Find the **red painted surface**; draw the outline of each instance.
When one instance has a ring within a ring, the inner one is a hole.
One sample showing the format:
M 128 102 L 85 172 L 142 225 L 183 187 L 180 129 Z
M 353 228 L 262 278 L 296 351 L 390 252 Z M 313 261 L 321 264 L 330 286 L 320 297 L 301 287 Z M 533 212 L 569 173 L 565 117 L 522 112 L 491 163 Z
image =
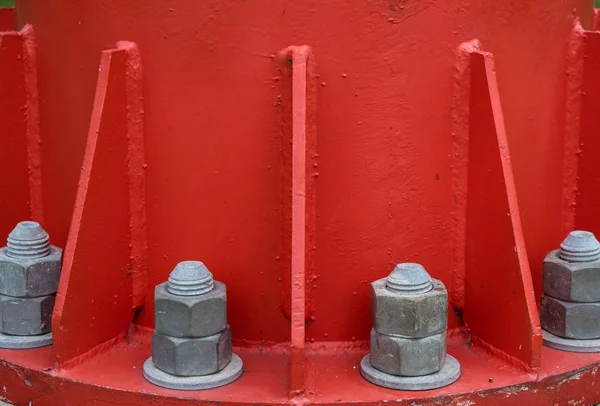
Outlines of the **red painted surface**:
M 371 385 L 360 376 L 358 363 L 367 350 L 364 346 L 354 346 L 347 343 L 323 343 L 308 347 L 306 396 L 293 404 L 308 404 L 331 405 L 343 403 L 373 405 L 389 402 L 403 406 L 418 404 L 426 406 L 450 405 L 459 406 L 471 405 L 484 406 L 512 406 L 516 405 L 547 406 L 575 404 L 590 405 L 600 402 L 600 388 L 597 384 L 600 354 L 571 354 L 544 348 L 542 367 L 538 375 L 512 368 L 500 361 L 489 358 L 487 353 L 473 350 L 461 335 L 453 335 L 449 342 L 448 351 L 460 361 L 463 369 L 461 378 L 453 385 L 433 391 L 417 392 L 394 391 Z M 201 403 L 240 405 L 244 404 L 289 404 L 287 388 L 287 368 L 289 353 L 279 346 L 261 349 L 235 348 L 236 352 L 244 359 L 245 371 L 242 377 L 232 385 L 207 391 L 178 392 L 153 386 L 142 377 L 141 366 L 150 351 L 151 341 L 149 333 L 139 332 L 130 335 L 129 342 L 120 341 L 111 350 L 68 370 L 57 370 L 50 374 L 45 371 L 52 359 L 50 348 L 28 351 L 12 351 L 0 350 L 0 357 L 6 362 L 0 365 L 0 374 L 7 389 L 2 395 L 18 404 L 61 405 L 67 404 L 126 405 L 189 405 Z
M 310 48 L 293 48 L 289 50 L 289 56 L 292 67 L 292 190 L 291 259 L 291 366 L 291 390 L 300 393 L 304 390 L 305 374 L 305 355 L 304 351 L 306 314 L 305 310 L 306 298 L 306 280 L 307 232 L 306 228 L 307 220 L 306 206 L 307 192 L 307 91 L 309 75 L 307 68 L 310 55 Z
M 0 129 L 0 152 L 4 176 L 0 177 L 0 199 L 1 205 L 4 209 L 0 218 L 0 237 L 3 241 L 18 221 L 29 216 L 29 198 L 27 168 L 27 148 L 25 116 L 23 112 L 25 104 L 25 91 L 22 38 L 18 32 L 7 32 L 0 35 L 0 92 L 1 96 L 0 101 L 0 120 L 3 124 Z
M 48 229 L 63 246 L 68 229 L 92 102 L 98 54 L 117 40 L 136 40 L 145 63 L 144 87 L 149 286 L 162 282 L 179 259 L 201 258 L 229 289 L 232 327 L 237 340 L 279 342 L 290 340 L 288 321 L 281 309 L 282 239 L 281 188 L 280 116 L 277 112 L 277 67 L 270 56 L 292 43 L 307 43 L 317 52 L 319 81 L 317 123 L 320 133 L 315 266 L 319 277 L 314 284 L 314 319 L 307 328 L 307 337 L 316 341 L 366 339 L 369 329 L 368 282 L 386 274 L 394 263 L 405 260 L 421 261 L 434 276 L 452 285 L 452 90 L 456 48 L 461 42 L 477 37 L 497 57 L 500 93 L 509 101 L 504 110 L 535 288 L 541 286 L 541 260 L 561 240 L 562 182 L 561 170 L 564 106 L 566 55 L 574 8 L 585 24 L 591 24 L 592 11 L 588 1 L 551 2 L 540 15 L 537 5 L 515 1 L 460 2 L 452 6 L 435 2 L 375 3 L 266 1 L 256 5 L 225 2 L 146 2 L 141 6 L 125 1 L 116 6 L 99 0 L 87 3 L 21 0 L 17 4 L 19 23 L 31 22 L 36 28 L 40 69 L 41 124 L 44 160 L 44 199 Z M 151 327 L 152 302 L 148 299 L 140 324 Z M 450 311 L 451 325 L 458 326 L 460 320 Z M 540 211 L 539 195 L 549 197 Z M 248 291 L 248 283 L 260 287 Z
M 304 392 L 305 372 L 305 361 L 306 321 L 311 322 L 312 304 L 311 288 L 317 278 L 314 267 L 314 260 L 316 248 L 315 235 L 316 216 L 315 212 L 316 204 L 315 188 L 317 173 L 316 131 L 315 114 L 316 110 L 315 67 L 314 56 L 308 46 L 298 47 L 293 46 L 280 52 L 278 58 L 282 68 L 281 74 L 283 83 L 281 104 L 290 108 L 283 108 L 284 114 L 289 116 L 284 118 L 284 140 L 281 146 L 287 150 L 286 133 L 290 132 L 291 154 L 285 153 L 291 168 L 289 175 L 284 171 L 284 208 L 290 207 L 290 270 L 289 283 L 284 283 L 283 288 L 290 294 L 289 305 L 291 328 L 290 390 L 295 396 Z M 284 304 L 288 302 L 284 294 Z M 286 187 L 289 181 L 290 187 Z
M 598 170 L 598 164 L 600 157 L 600 140 L 598 136 L 598 130 L 600 126 L 600 81 L 597 74 L 600 64 L 600 31 L 580 31 L 577 37 L 579 43 L 573 45 L 581 50 L 578 53 L 579 75 L 572 79 L 580 84 L 579 113 L 579 132 L 574 134 L 572 141 L 574 147 L 569 151 L 573 160 L 577 165 L 574 182 L 576 192 L 574 204 L 574 228 L 589 230 L 600 236 L 600 219 L 598 215 L 598 208 L 600 204 L 600 174 Z
M 98 76 L 98 82 L 87 143 L 68 241 L 64 252 L 63 265 L 52 324 L 54 347 L 59 365 L 72 362 L 97 347 L 126 334 L 134 315 L 133 286 L 137 281 L 132 271 L 133 257 L 131 235 L 130 226 L 132 219 L 130 208 L 129 174 L 133 169 L 132 155 L 140 153 L 139 149 L 130 148 L 128 144 L 136 142 L 128 128 L 133 125 L 131 117 L 140 107 L 139 87 L 128 86 L 129 81 L 141 81 L 139 55 L 134 45 L 124 44 L 122 48 L 103 51 Z M 134 130 L 135 135 L 142 137 L 138 131 Z M 134 98 L 134 105 L 128 102 Z
M 14 10 L 14 8 L 0 7 L 0 31 L 10 31 L 15 30 L 16 26 L 16 16 Z
M 468 137 L 468 188 L 466 220 L 466 248 L 465 263 L 466 275 L 464 320 L 473 335 L 519 361 L 527 368 L 538 368 L 540 364 L 542 338 L 524 240 L 516 191 L 493 58 L 492 54 L 475 51 L 470 53 L 469 133 L 456 135 Z
M 55 347 L 32 351 L 0 351 L 0 376 L 7 386 L 6 397 L 19 403 L 58 404 L 80 403 L 185 404 L 199 399 L 221 403 L 372 403 L 399 398 L 406 404 L 462 403 L 547 405 L 575 400 L 600 401 L 594 379 L 600 359 L 595 355 L 576 355 L 541 349 L 534 298 L 540 294 L 542 258 L 561 241 L 572 217 L 563 197 L 578 181 L 566 183 L 564 175 L 586 162 L 570 158 L 573 128 L 582 139 L 597 131 L 592 113 L 595 97 L 584 98 L 573 78 L 580 70 L 573 61 L 586 47 L 572 49 L 578 35 L 570 37 L 576 18 L 588 29 L 594 17 L 588 0 L 550 1 L 543 6 L 521 1 L 377 1 L 373 2 L 268 0 L 258 3 L 222 0 L 208 2 L 144 1 L 17 0 L 17 21 L 34 24 L 39 93 L 44 223 L 56 244 L 67 247 L 54 323 Z M 458 383 L 431 393 L 404 393 L 377 388 L 361 379 L 357 368 L 369 330 L 368 284 L 402 261 L 420 262 L 451 289 L 450 327 L 470 329 L 471 337 L 454 334 L 448 350 L 461 361 L 464 373 Z M 152 386 L 141 377 L 140 366 L 150 353 L 148 329 L 153 326 L 152 286 L 165 280 L 175 264 L 185 259 L 201 259 L 228 288 L 229 320 L 246 365 L 243 377 L 231 386 L 206 392 L 179 393 Z M 302 64 L 282 67 L 277 51 L 297 43 L 308 44 L 320 64 Z M 470 71 L 471 57 L 455 59 L 459 45 L 474 38 L 467 49 L 483 48 L 495 54 L 498 82 L 483 59 Z M 9 110 L 28 103 L 28 88 L 15 81 Z M 103 53 L 103 69 L 98 73 L 98 55 L 123 39 L 139 44 L 139 55 L 129 42 Z M 581 72 L 594 67 L 595 56 L 581 62 Z M 26 176 L 15 187 L 18 192 L 36 177 Z M 126 334 L 135 311 L 134 333 Z M 15 59 L 0 60 L 0 64 L 16 65 Z M 306 149 L 297 148 L 304 132 Z M 293 182 L 304 177 L 304 189 Z
M 580 149 L 580 134 L 582 122 L 582 103 L 583 45 L 584 28 L 576 21 L 569 36 L 569 45 L 567 57 L 567 67 L 566 112 L 562 171 L 563 185 L 563 193 L 562 234 L 566 235 L 575 228 L 575 220 L 578 185 L 578 172 Z
M 33 219 L 43 223 L 41 191 L 41 160 L 39 130 L 37 80 L 35 64 L 35 41 L 32 26 L 25 26 L 20 32 L 12 31 L 0 33 L 0 96 L 0 123 L 0 160 L 2 164 L 3 175 L 0 180 L 0 205 L 3 209 L 0 215 L 0 239 L 4 239 L 16 224 L 25 219 Z
M 129 224 L 131 255 L 132 303 L 135 308 L 141 308 L 148 294 L 152 295 L 152 289 L 149 285 L 148 280 L 147 236 L 146 223 L 145 168 L 146 169 L 143 138 L 143 95 L 142 88 L 143 80 L 140 54 L 137 45 L 131 42 L 122 41 L 116 44 L 118 48 L 126 51 L 125 84 L 125 91 L 127 95 L 126 117 L 127 121 L 126 133 L 128 150 L 127 155 L 129 189 Z

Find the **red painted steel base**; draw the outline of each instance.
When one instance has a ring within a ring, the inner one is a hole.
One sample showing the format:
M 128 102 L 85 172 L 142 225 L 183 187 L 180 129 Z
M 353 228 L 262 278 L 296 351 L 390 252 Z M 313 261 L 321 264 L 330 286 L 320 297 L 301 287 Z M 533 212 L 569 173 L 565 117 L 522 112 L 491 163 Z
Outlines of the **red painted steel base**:
M 449 342 L 448 351 L 461 362 L 462 374 L 457 382 L 445 388 L 422 392 L 410 392 L 385 389 L 371 384 L 361 377 L 358 364 L 368 350 L 365 345 L 334 343 L 312 345 L 308 347 L 306 395 L 289 400 L 286 380 L 290 352 L 282 347 L 258 349 L 238 348 L 234 349 L 244 361 L 244 375 L 229 386 L 203 391 L 178 392 L 154 386 L 143 378 L 142 366 L 150 351 L 150 334 L 134 333 L 127 342 L 123 340 L 109 351 L 68 370 L 50 370 L 53 356 L 51 347 L 27 351 L 0 351 L 0 374 L 5 391 L 1 396 L 18 405 L 65 405 L 71 404 L 120 405 L 191 405 L 203 400 L 218 404 L 312 404 L 331 405 L 345 403 L 374 405 L 389 401 L 399 405 L 479 405 L 510 406 L 590 405 L 600 402 L 600 387 L 597 383 L 597 374 L 600 367 L 600 354 L 572 354 L 546 348 L 542 351 L 542 366 L 537 374 L 512 368 L 469 345 L 465 338 L 455 335 Z

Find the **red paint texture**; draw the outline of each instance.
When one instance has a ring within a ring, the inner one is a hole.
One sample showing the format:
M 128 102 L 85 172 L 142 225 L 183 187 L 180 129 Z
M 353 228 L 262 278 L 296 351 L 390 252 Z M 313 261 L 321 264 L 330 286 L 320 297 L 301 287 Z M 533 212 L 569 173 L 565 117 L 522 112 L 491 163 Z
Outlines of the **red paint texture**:
M 0 205 L 2 209 L 0 217 L 0 239 L 5 238 L 18 221 L 33 219 L 43 223 L 41 192 L 41 162 L 39 130 L 37 82 L 35 58 L 35 41 L 32 26 L 26 26 L 19 32 L 13 31 L 0 33 L 0 115 L 0 158 L 4 175 L 0 181 Z
M 0 31 L 10 31 L 15 30 L 16 26 L 16 20 L 15 22 L 16 17 L 15 13 L 14 8 L 0 7 Z
M 20 32 L 23 43 L 23 65 L 25 80 L 25 95 L 26 97 L 24 111 L 26 128 L 27 156 L 29 192 L 30 218 L 44 224 L 43 211 L 42 177 L 41 156 L 41 140 L 39 126 L 39 100 L 37 75 L 36 44 L 34 31 L 32 26 L 26 25 Z
M 437 390 L 421 392 L 395 391 L 371 385 L 360 376 L 358 365 L 367 349 L 338 343 L 324 343 L 308 353 L 308 377 L 305 397 L 291 403 L 325 405 L 344 404 L 377 405 L 388 402 L 403 406 L 421 405 L 432 406 L 450 405 L 461 406 L 472 404 L 479 406 L 511 406 L 518 405 L 545 406 L 574 404 L 589 405 L 600 402 L 600 390 L 596 384 L 600 358 L 600 354 L 572 354 L 543 348 L 543 361 L 539 376 L 506 366 L 469 347 L 462 339 L 455 337 L 449 340 L 448 351 L 460 361 L 463 368 L 461 378 L 454 384 Z M 61 405 L 78 404 L 111 405 L 189 405 L 203 403 L 218 405 L 262 404 L 290 404 L 286 388 L 287 366 L 289 353 L 278 347 L 259 349 L 235 348 L 245 362 L 245 373 L 239 380 L 228 386 L 206 391 L 178 392 L 154 386 L 142 377 L 141 366 L 150 353 L 151 338 L 149 333 L 130 334 L 129 343 L 122 341 L 111 350 L 70 369 L 54 370 L 51 374 L 46 371 L 52 360 L 51 348 L 23 351 L 0 350 L 0 356 L 4 361 L 0 366 L 0 376 L 6 389 L 2 395 L 16 404 Z
M 298 395 L 303 392 L 305 379 L 305 335 L 306 321 L 310 319 L 311 306 L 312 302 L 310 288 L 316 277 L 314 273 L 315 233 L 315 193 L 316 149 L 315 110 L 316 96 L 314 82 L 314 58 L 309 47 L 291 47 L 279 53 L 278 59 L 282 67 L 282 93 L 281 104 L 290 108 L 283 107 L 282 111 L 287 116 L 283 118 L 284 126 L 282 147 L 287 150 L 287 141 L 291 144 L 291 153 L 286 151 L 284 155 L 289 160 L 286 166 L 292 169 L 283 171 L 283 193 L 284 207 L 290 209 L 289 233 L 290 237 L 290 275 L 283 284 L 284 292 L 284 309 L 289 308 L 291 327 L 291 377 L 290 381 L 292 394 Z M 291 131 L 291 136 L 286 136 L 287 131 Z
M 45 223 L 58 246 L 66 241 L 93 98 L 98 54 L 115 41 L 126 39 L 138 42 L 144 63 L 144 115 L 149 287 L 164 281 L 177 261 L 193 258 L 203 260 L 219 280 L 228 284 L 230 321 L 236 340 L 278 342 L 289 340 L 289 322 L 281 310 L 282 216 L 277 214 L 281 204 L 281 119 L 276 102 L 280 92 L 271 55 L 293 43 L 310 44 L 318 59 L 319 178 L 316 187 L 316 280 L 312 285 L 314 318 L 307 328 L 307 337 L 316 341 L 366 339 L 369 331 L 368 283 L 387 274 L 395 263 L 408 260 L 422 262 L 432 275 L 452 287 L 453 234 L 452 103 L 456 47 L 463 41 L 479 37 L 485 49 L 495 53 L 504 109 L 526 239 L 536 288 L 541 286 L 541 260 L 561 239 L 562 191 L 561 165 L 564 125 L 567 39 L 576 13 L 585 27 L 593 21 L 589 0 L 550 2 L 540 14 L 538 6 L 521 1 L 439 2 L 329 2 L 267 0 L 257 5 L 234 1 L 201 2 L 147 1 L 96 2 L 17 0 L 18 24 L 34 23 L 38 44 Z M 151 327 L 153 305 L 149 295 L 139 323 Z M 459 326 L 460 320 L 451 312 L 451 326 Z M 538 196 L 547 196 L 541 210 Z
M 567 57 L 568 62 L 567 69 L 566 111 L 562 176 L 564 182 L 563 187 L 563 206 L 561 234 L 565 236 L 575 228 L 575 223 L 578 177 L 578 164 L 580 152 L 581 112 L 582 101 L 583 45 L 584 30 L 577 21 L 573 27 L 569 40 L 569 47 Z
M 598 170 L 598 164 L 600 157 L 600 141 L 598 134 L 600 127 L 600 79 L 597 74 L 600 67 L 600 31 L 585 31 L 579 36 L 580 42 L 580 77 L 581 93 L 579 108 L 579 133 L 569 141 L 573 144 L 577 143 L 577 151 L 571 151 L 571 158 L 577 162 L 577 170 L 575 180 L 577 187 L 577 193 L 575 203 L 575 215 L 574 228 L 588 230 L 600 236 L 600 219 L 598 215 L 598 208 L 600 204 L 600 174 Z
M 141 141 L 141 103 L 138 85 L 130 82 L 141 80 L 139 55 L 134 44 L 121 44 L 120 49 L 106 50 L 102 54 L 98 75 L 98 82 L 82 169 L 69 236 L 64 254 L 61 278 L 53 318 L 54 347 L 59 365 L 72 364 L 91 351 L 126 334 L 134 315 L 133 286 L 139 285 L 140 273 L 134 270 L 139 252 L 145 241 L 135 241 L 132 237 L 141 238 L 139 231 L 131 232 L 130 226 L 144 224 L 144 219 L 131 203 L 131 199 L 140 197 L 140 180 L 143 170 L 138 156 L 143 151 L 138 145 Z
M 27 167 L 27 148 L 25 115 L 23 110 L 26 102 L 23 60 L 22 36 L 16 32 L 0 33 L 0 95 L 0 120 L 3 124 L 0 128 L 0 152 L 4 176 L 0 177 L 0 205 L 3 209 L 0 218 L 0 237 L 4 240 L 16 223 L 29 217 L 29 197 Z
M 129 190 L 129 230 L 131 243 L 131 274 L 133 286 L 132 291 L 132 305 L 136 308 L 142 307 L 149 292 L 151 297 L 152 289 L 149 285 L 148 280 L 147 247 L 146 214 L 145 175 L 146 165 L 144 161 L 143 126 L 142 69 L 140 55 L 136 43 L 123 41 L 117 43 L 117 47 L 126 51 L 126 66 L 125 91 L 127 95 L 127 104 L 126 111 L 128 151 L 127 155 Z
M 1 352 L 0 376 L 7 386 L 7 397 L 19 403 L 68 404 L 72 398 L 85 403 L 184 404 L 207 398 L 218 403 L 287 403 L 291 387 L 297 403 L 377 402 L 392 399 L 429 404 L 472 402 L 495 405 L 521 403 L 543 405 L 577 399 L 600 400 L 592 384 L 599 359 L 594 355 L 574 355 L 541 350 L 532 283 L 540 294 L 542 258 L 563 239 L 563 231 L 586 217 L 578 211 L 570 221 L 568 204 L 580 201 L 576 176 L 568 182 L 562 174 L 587 176 L 591 203 L 595 198 L 592 163 L 572 156 L 580 140 L 595 132 L 595 96 L 578 95 L 579 89 L 594 89 L 595 80 L 576 79 L 594 68 L 596 56 L 576 61 L 594 42 L 572 48 L 581 38 L 571 35 L 575 19 L 590 28 L 594 17 L 588 0 L 550 1 L 543 6 L 524 1 L 375 1 L 363 2 L 298 0 L 180 2 L 173 0 L 134 1 L 16 0 L 19 27 L 32 22 L 37 32 L 35 54 L 0 59 L 0 83 L 12 98 L 0 100 L 1 144 L 14 137 L 0 153 L 13 152 L 4 162 L 13 177 L 0 181 L 0 190 L 19 196 L 7 202 L 7 229 L 35 206 L 28 203 L 32 185 L 43 185 L 44 224 L 56 245 L 68 244 L 54 321 L 55 346 L 47 351 Z M 449 352 L 461 361 L 464 373 L 457 383 L 438 391 L 408 394 L 375 387 L 360 378 L 357 367 L 364 350 L 327 343 L 356 341 L 360 349 L 370 330 L 368 285 L 403 261 L 420 262 L 451 291 L 450 327 L 460 327 L 463 315 L 476 346 L 453 337 Z M 140 374 L 141 363 L 150 353 L 148 335 L 124 337 L 137 308 L 136 326 L 153 327 L 152 287 L 166 280 L 175 263 L 187 259 L 202 259 L 217 278 L 227 284 L 229 320 L 245 360 L 245 375 L 230 387 L 181 396 L 150 385 Z M 292 66 L 274 65 L 277 51 L 295 43 L 308 43 L 319 60 L 318 71 L 311 60 L 298 70 L 292 49 Z M 37 62 L 39 115 L 24 115 L 19 109 L 34 106 L 33 82 L 25 85 L 20 72 L 33 72 Z M 39 119 L 39 143 L 43 172 L 30 157 L 36 146 L 20 136 Z M 0 52 L 13 56 L 25 52 L 12 33 L 3 34 Z M 456 48 L 471 38 L 479 39 L 461 50 L 482 58 L 473 71 L 471 56 L 456 60 Z M 499 81 L 478 51 L 479 46 L 494 53 Z M 47 373 L 38 358 L 51 359 L 55 350 L 60 368 Z M 305 355 L 306 339 L 328 348 L 325 353 Z M 100 52 L 123 38 L 134 42 L 103 53 L 100 76 L 97 63 Z M 543 351 L 540 378 L 514 367 L 538 368 Z M 307 149 L 297 148 L 302 131 Z M 316 152 L 316 125 L 319 129 L 318 163 Z M 304 177 L 304 196 L 296 181 Z M 40 175 L 27 177 L 28 166 Z
M 453 187 L 452 227 L 453 233 L 452 282 L 449 290 L 450 296 L 449 305 L 459 312 L 464 311 L 466 268 L 466 223 L 468 187 L 469 129 L 470 112 L 469 105 L 471 85 L 471 55 L 481 47 L 478 39 L 463 43 L 459 46 L 457 52 L 456 74 L 453 91 L 452 114 L 453 121 L 452 130 L 453 140 L 452 157 L 453 161 L 452 165 Z
M 472 334 L 519 361 L 527 368 L 539 369 L 542 340 L 534 293 L 525 246 L 514 179 L 492 54 L 474 51 L 470 53 L 469 131 L 466 135 L 469 143 L 467 212 L 466 217 L 466 248 L 465 263 L 466 275 L 464 320 Z

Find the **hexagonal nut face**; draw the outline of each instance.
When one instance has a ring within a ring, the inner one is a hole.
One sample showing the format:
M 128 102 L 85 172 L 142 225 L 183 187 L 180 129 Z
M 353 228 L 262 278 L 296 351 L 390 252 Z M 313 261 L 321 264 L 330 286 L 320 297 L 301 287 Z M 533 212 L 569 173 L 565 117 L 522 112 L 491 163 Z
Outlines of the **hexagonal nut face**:
M 5 334 L 26 336 L 44 334 L 51 331 L 51 321 L 55 300 L 55 295 L 31 298 L 17 298 L 0 295 L 0 306 L 1 314 L 0 331 Z
M 155 331 L 153 336 L 152 347 L 152 357 L 154 365 L 159 369 L 170 374 L 180 376 L 201 376 L 215 373 L 225 368 L 231 360 L 232 354 L 232 347 L 231 330 L 229 326 L 221 332 L 211 336 L 199 338 L 181 338 L 171 337 Z
M 575 302 L 595 302 L 600 301 L 600 262 L 582 263 L 569 262 L 564 260 L 559 257 L 560 250 L 554 250 L 547 255 L 543 264 L 543 290 L 546 295 L 563 300 Z
M 591 339 L 600 338 L 600 303 L 581 303 L 567 302 L 544 295 L 542 295 L 541 300 L 540 320 L 542 328 L 551 333 L 557 336 L 573 339 Z
M 446 355 L 446 331 L 429 337 L 415 339 L 384 335 L 379 333 L 372 329 L 370 339 L 370 361 L 372 366 L 383 372 L 394 375 L 403 376 L 422 376 L 437 372 L 441 369 L 445 361 Z
M 374 329 L 381 334 L 395 335 L 410 338 L 426 337 L 444 332 L 447 328 L 448 295 L 446 289 L 441 281 L 432 279 L 433 289 L 426 293 L 409 295 L 391 291 L 386 288 L 386 279 L 384 278 L 371 283 L 371 316 Z
M 206 293 L 196 296 L 180 296 L 169 293 L 167 289 L 167 283 L 159 284 L 155 290 L 155 329 L 164 334 L 175 337 L 203 337 L 213 335 L 223 330 L 227 325 L 226 286 L 222 283 L 214 280 L 214 289 Z
M 15 259 L 6 255 L 6 247 L 0 249 L 0 294 L 15 297 L 36 297 L 50 295 L 57 292 L 60 275 L 62 259 L 62 250 L 57 247 L 51 246 L 50 254 L 44 257 L 30 260 Z

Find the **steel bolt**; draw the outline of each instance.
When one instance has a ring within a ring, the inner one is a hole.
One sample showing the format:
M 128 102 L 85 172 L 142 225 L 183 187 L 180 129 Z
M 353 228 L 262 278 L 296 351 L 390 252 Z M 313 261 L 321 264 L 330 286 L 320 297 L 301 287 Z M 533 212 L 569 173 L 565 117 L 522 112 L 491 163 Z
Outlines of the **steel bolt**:
M 200 376 L 217 373 L 225 368 L 232 358 L 231 330 L 227 324 L 226 297 L 226 288 L 224 284 L 213 280 L 212 274 L 202 262 L 194 261 L 184 261 L 177 264 L 171 273 L 167 282 L 158 285 L 155 290 L 155 331 L 153 336 L 152 357 L 154 366 L 162 371 L 175 376 Z
M 28 221 L 19 222 L 7 238 L 7 246 L 0 249 L 0 294 L 8 296 L 25 298 L 44 296 L 54 294 L 58 289 L 62 257 L 62 249 L 50 245 L 48 235 L 38 222 Z
M 174 295 L 181 296 L 195 296 L 203 294 L 212 290 L 214 286 L 213 276 L 204 264 L 198 261 L 184 261 L 177 264 L 175 268 L 171 273 L 168 279 L 168 283 L 167 287 L 168 291 Z
M 425 293 L 433 289 L 431 278 L 422 265 L 414 263 L 405 263 L 401 264 L 398 264 L 386 279 L 386 288 L 393 291 L 405 294 L 416 294 Z
M 213 276 L 202 262 L 194 261 L 185 261 L 177 264 L 166 282 L 158 285 L 155 290 L 155 329 L 159 332 L 174 337 L 203 337 L 216 334 L 225 329 L 227 324 L 226 288 L 224 284 L 213 280 Z
M 379 333 L 414 338 L 419 338 L 441 333 L 447 329 L 448 294 L 443 284 L 437 280 L 432 280 L 423 267 L 418 264 L 398 264 L 389 276 L 375 281 L 371 285 L 371 315 L 374 329 Z
M 421 264 L 405 263 L 397 265 L 387 278 L 379 279 L 371 284 L 371 312 L 373 324 L 370 343 L 370 361 L 371 366 L 384 373 L 396 376 L 423 376 L 442 370 L 446 357 L 446 339 L 448 295 L 443 283 L 430 277 Z
M 7 239 L 7 248 L 6 255 L 12 258 L 21 259 L 33 259 L 45 257 L 50 254 L 50 249 L 49 236 L 39 223 L 32 221 L 24 221 L 17 224 L 17 226 L 12 230 Z
M 592 232 L 585 231 L 581 231 L 572 231 L 560 245 L 560 258 L 566 261 L 573 262 L 594 262 L 600 260 L 600 244 Z

